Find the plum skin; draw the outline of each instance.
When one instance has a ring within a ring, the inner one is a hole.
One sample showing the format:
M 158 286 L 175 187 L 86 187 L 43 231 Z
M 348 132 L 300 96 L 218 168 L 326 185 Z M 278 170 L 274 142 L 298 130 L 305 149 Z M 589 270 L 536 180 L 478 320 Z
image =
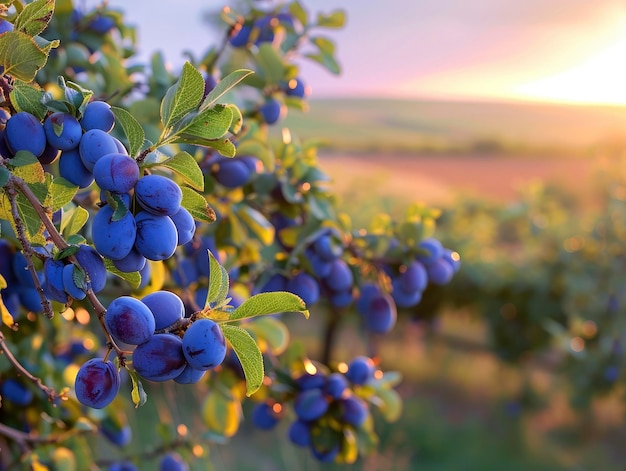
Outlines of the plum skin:
M 161 382 L 176 378 L 183 372 L 187 365 L 185 357 L 182 350 L 182 341 L 178 336 L 171 334 L 155 334 L 149 341 L 137 346 L 133 353 L 132 358 L 133 366 L 139 375 L 150 381 Z
M 146 342 L 151 339 L 155 329 L 155 323 L 153 314 L 147 306 L 138 299 L 127 296 L 123 296 L 114 300 L 110 303 L 105 316 L 105 323 L 110 333 L 115 339 L 130 345 L 139 345 Z
M 110 361 L 105 361 L 100 358 L 92 358 L 83 364 L 80 368 L 76 377 L 75 384 L 75 392 L 78 400 L 85 405 L 97 409 L 102 409 L 111 403 L 118 393 L 120 388 L 120 376 L 114 364 Z
M 226 342 L 223 333 L 217 324 L 213 321 L 209 319 L 199 319 L 192 324 L 187 330 L 183 338 L 183 351 L 186 359 L 193 368 L 201 370 L 207 370 L 215 367 L 221 364 L 224 360 L 226 353 Z

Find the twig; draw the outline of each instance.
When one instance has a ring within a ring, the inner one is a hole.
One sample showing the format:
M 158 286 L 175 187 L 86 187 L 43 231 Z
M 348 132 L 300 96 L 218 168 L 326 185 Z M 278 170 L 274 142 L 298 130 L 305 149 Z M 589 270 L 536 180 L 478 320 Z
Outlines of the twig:
M 0 76 L 0 88 L 2 91 L 3 96 L 5 101 L 12 111 L 16 110 L 15 109 L 11 101 L 10 96 L 10 92 L 11 92 L 13 88 L 9 82 L 7 80 L 5 76 Z
M 10 184 L 7 189 L 7 192 L 11 205 L 12 214 L 17 231 L 17 235 L 22 247 L 24 253 L 28 268 L 39 296 L 43 310 L 44 315 L 49 319 L 52 319 L 54 315 L 50 301 L 47 298 L 42 287 L 32 261 L 33 251 L 25 233 L 24 223 L 18 210 L 17 203 L 17 194 L 14 185 Z
M 42 391 L 48 396 L 48 400 L 52 402 L 57 398 L 63 397 L 52 388 L 43 383 L 41 379 L 31 374 L 15 357 L 6 343 L 4 335 L 0 331 L 0 348 L 4 353 L 7 359 L 11 364 L 19 373 L 32 382 Z
M 340 315 L 334 306 L 329 312 L 325 327 L 324 333 L 323 348 L 321 358 L 322 363 L 328 365 L 333 355 L 334 345 L 339 324 Z

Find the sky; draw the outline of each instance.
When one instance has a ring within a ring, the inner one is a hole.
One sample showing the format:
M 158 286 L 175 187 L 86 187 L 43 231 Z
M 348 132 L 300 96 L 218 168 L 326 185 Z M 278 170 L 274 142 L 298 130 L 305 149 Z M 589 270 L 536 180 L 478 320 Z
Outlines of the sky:
M 333 76 L 315 64 L 303 64 L 301 73 L 317 97 L 342 96 L 370 96 L 460 99 L 517 100 L 626 104 L 626 0 L 308 0 L 302 0 L 311 12 L 328 11 L 340 8 L 347 11 L 348 21 L 345 29 L 319 31 L 337 41 L 337 55 L 343 71 L 340 77 Z M 125 10 L 128 22 L 138 25 L 141 54 L 147 58 L 153 50 L 162 50 L 172 66 L 180 66 L 184 60 L 181 51 L 187 49 L 199 55 L 217 38 L 202 19 L 202 13 L 228 3 L 223 1 L 180 0 L 163 11 L 154 0 L 109 0 L 110 5 Z

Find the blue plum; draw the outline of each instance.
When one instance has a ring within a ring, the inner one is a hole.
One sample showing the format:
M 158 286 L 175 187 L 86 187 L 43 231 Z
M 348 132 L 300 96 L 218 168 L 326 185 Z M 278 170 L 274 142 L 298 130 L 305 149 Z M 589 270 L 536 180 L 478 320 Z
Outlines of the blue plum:
M 209 319 L 200 319 L 196 321 L 187 329 L 183 338 L 183 351 L 186 359 L 193 368 L 201 370 L 207 370 L 215 367 L 221 364 L 224 360 L 226 353 L 226 340 L 219 326 L 213 321 Z
M 59 160 L 59 175 L 80 188 L 85 188 L 91 185 L 94 181 L 94 177 L 91 171 L 84 165 L 77 148 L 72 150 L 61 152 Z
M 137 162 L 132 158 L 124 154 L 116 153 L 112 153 L 103 156 L 96 162 L 93 168 L 96 183 L 103 190 L 119 193 L 126 193 L 132 190 L 139 180 L 139 168 Z
M 82 404 L 95 409 L 102 409 L 111 403 L 118 393 L 120 388 L 120 376 L 118 371 L 114 364 L 110 361 L 105 361 L 100 358 L 92 358 L 86 362 L 80 367 L 75 380 L 75 391 L 77 398 Z
M 370 332 L 381 333 L 381 334 L 389 332 L 395 325 L 397 317 L 396 305 L 393 298 L 387 294 L 383 293 L 378 293 L 371 297 L 366 310 L 360 313 L 362 316 L 366 327 Z
M 451 263 L 447 262 L 443 257 L 426 266 L 428 277 L 430 282 L 436 285 L 444 285 L 450 282 L 454 274 L 454 269 Z
M 115 122 L 115 117 L 109 104 L 103 101 L 93 101 L 88 103 L 83 113 L 80 123 L 83 129 L 87 131 L 94 129 L 99 129 L 107 133 L 111 131 Z
M 310 389 L 308 390 L 304 390 L 298 393 L 294 401 L 294 410 L 298 418 L 305 421 L 311 421 L 319 419 L 328 411 L 329 403 L 321 389 Z
M 306 372 L 301 375 L 295 380 L 297 385 L 300 390 L 316 389 L 323 388 L 326 383 L 326 377 L 321 371 L 318 370 L 313 374 Z
M 145 266 L 147 262 L 146 258 L 137 251 L 133 246 L 130 252 L 124 258 L 116 260 L 112 260 L 114 266 L 119 270 L 123 272 L 128 273 L 142 270 Z
M 139 375 L 150 381 L 162 382 L 174 379 L 181 374 L 187 365 L 182 346 L 182 341 L 178 336 L 171 334 L 154 334 L 150 340 L 137 346 L 132 355 L 133 366 Z
M 91 232 L 94 245 L 97 251 L 104 256 L 113 260 L 121 260 L 129 255 L 135 244 L 136 237 L 138 232 L 136 221 L 131 212 L 129 211 L 120 219 L 116 221 L 112 220 L 115 212 L 110 205 L 106 205 L 97 212 L 93 219 Z
M 22 150 L 32 152 L 37 158 L 42 154 L 46 146 L 46 134 L 42 124 L 36 117 L 29 113 L 22 111 L 11 116 L 6 125 L 6 140 L 9 148 L 14 154 Z
M 193 217 L 185 207 L 181 207 L 176 213 L 170 216 L 176 228 L 178 235 L 178 245 L 183 245 L 191 241 L 195 233 L 196 227 Z
M 56 148 L 50 145 L 51 144 L 47 144 L 42 154 L 38 158 L 39 162 L 43 165 L 48 165 L 54 162 L 60 155 L 60 151 Z
M 57 149 L 63 151 L 71 150 L 78 146 L 82 136 L 82 129 L 80 124 L 75 117 L 68 113 L 58 112 L 54 112 L 45 119 L 43 126 L 48 144 Z
M 331 373 L 328 377 L 326 383 L 324 387 L 324 392 L 330 396 L 334 399 L 340 399 L 344 394 L 348 387 L 348 381 L 344 375 L 340 373 Z
M 77 300 L 81 300 L 85 298 L 86 294 L 84 290 L 75 283 L 74 278 L 74 273 L 76 266 L 70 263 L 64 266 L 62 274 L 64 290 L 68 295 Z
M 83 134 L 78 147 L 79 151 L 80 157 L 84 165 L 92 173 L 96 162 L 105 155 L 118 152 L 117 146 L 112 136 L 99 129 L 91 129 Z
M 304 272 L 300 272 L 289 280 L 286 286 L 286 290 L 297 295 L 304 300 L 307 305 L 316 303 L 319 299 L 320 291 L 318 282 L 310 275 Z
M 49 258 L 45 260 L 44 265 L 45 283 L 44 288 L 48 297 L 53 300 L 62 303 L 67 303 L 68 299 L 67 294 L 65 291 L 63 281 L 63 270 L 65 265 L 63 261 L 59 260 L 54 260 Z
M 271 125 L 277 123 L 283 113 L 282 105 L 277 99 L 273 98 L 269 98 L 259 109 L 261 115 L 264 122 Z
M 375 366 L 371 358 L 363 356 L 357 356 L 348 365 L 348 369 L 345 375 L 348 380 L 353 384 L 362 385 L 370 381 L 373 377 Z
M 298 78 L 290 79 L 286 85 L 285 90 L 286 95 L 295 97 L 300 98 L 304 98 L 307 93 L 307 89 L 302 80 Z
M 184 317 L 185 310 L 184 305 L 180 297 L 172 292 L 163 290 L 151 293 L 140 299 L 151 311 L 155 321 L 155 326 L 154 330 L 160 330 L 169 327 Z
M 421 241 L 418 245 L 419 251 L 418 258 L 424 265 L 428 265 L 435 262 L 437 260 L 443 255 L 444 249 L 440 241 L 436 239 L 432 238 L 426 238 Z
M 347 290 L 351 288 L 354 280 L 352 272 L 346 262 L 341 259 L 337 259 L 332 262 L 332 267 L 329 275 L 325 279 L 326 283 L 330 289 L 336 292 Z
M 406 269 L 400 273 L 398 277 L 398 283 L 400 288 L 404 291 L 408 293 L 416 291 L 423 291 L 426 289 L 428 282 L 428 277 L 426 269 L 423 264 L 418 261 L 414 261 L 404 268 Z
M 89 278 L 91 284 L 90 286 L 95 294 L 103 290 L 106 284 L 106 268 L 104 262 L 98 252 L 93 248 L 84 244 L 80 244 L 78 250 L 75 255 L 76 259 Z
M 234 47 L 245 47 L 249 41 L 250 35 L 252 29 L 250 25 L 237 25 L 233 30 L 233 32 L 229 40 L 230 44 Z
M 340 400 L 341 416 L 341 420 L 345 423 L 357 427 L 361 426 L 366 420 L 368 413 L 368 408 L 366 403 L 361 399 L 353 395 L 347 397 Z
M 411 307 L 417 305 L 421 301 L 422 295 L 422 291 L 417 290 L 409 292 L 405 291 L 400 284 L 398 278 L 392 278 L 392 284 L 393 290 L 392 295 L 393 299 L 398 307 L 406 308 Z
M 219 160 L 214 176 L 218 183 L 227 188 L 235 188 L 243 186 L 249 180 L 252 173 L 249 168 L 244 162 L 237 158 L 224 158 Z
M 297 418 L 290 426 L 288 430 L 288 437 L 291 442 L 297 446 L 306 447 L 311 444 L 311 431 L 310 424 Z
M 258 428 L 262 430 L 269 430 L 273 428 L 278 424 L 279 420 L 278 416 L 274 412 L 271 404 L 264 402 L 255 405 L 253 409 L 251 418 L 254 425 Z
M 173 255 L 176 249 L 178 238 L 176 227 L 170 218 L 166 216 L 159 216 L 143 211 L 136 215 L 135 219 L 137 226 L 137 236 L 135 242 L 135 247 L 146 259 L 156 261 L 168 259 Z
M 141 301 L 135 298 L 128 296 L 121 296 L 110 303 L 107 309 L 105 317 L 105 323 L 110 333 L 115 339 L 130 345 L 140 345 L 150 340 L 154 333 L 155 329 L 155 319 L 149 307 Z
M 159 471 L 189 471 L 189 466 L 183 460 L 181 456 L 177 453 L 173 452 L 169 452 L 163 456 L 160 462 L 159 467 Z
M 172 180 L 164 176 L 152 174 L 141 178 L 135 187 L 135 196 L 141 207 L 150 213 L 162 216 L 170 216 L 178 212 L 181 206 L 182 194 L 180 187 Z
M 194 384 L 198 382 L 203 378 L 206 373 L 206 370 L 199 370 L 192 367 L 191 365 L 187 364 L 185 368 L 180 375 L 173 379 L 176 383 L 183 384 Z
M 29 389 L 16 379 L 8 378 L 3 381 L 0 385 L 0 395 L 3 401 L 8 401 L 18 406 L 26 406 L 32 402 L 34 396 L 31 390 Z

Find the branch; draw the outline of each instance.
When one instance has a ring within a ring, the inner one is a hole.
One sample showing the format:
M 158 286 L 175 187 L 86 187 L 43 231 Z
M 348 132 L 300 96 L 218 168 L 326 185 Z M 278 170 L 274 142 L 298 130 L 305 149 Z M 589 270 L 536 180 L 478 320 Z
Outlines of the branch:
M 52 388 L 43 383 L 41 379 L 31 374 L 15 357 L 6 343 L 4 335 L 0 331 L 0 349 L 5 355 L 7 359 L 18 372 L 20 374 L 32 382 L 42 391 L 47 395 L 49 401 L 52 402 L 58 398 L 65 398 L 64 394 L 59 394 Z
M 39 296 L 43 310 L 44 315 L 49 319 L 52 319 L 54 315 L 50 301 L 47 298 L 42 287 L 32 261 L 33 251 L 31 246 L 26 236 L 24 228 L 24 224 L 19 213 L 16 200 L 17 194 L 14 185 L 9 185 L 7 189 L 7 193 L 10 201 L 12 214 L 17 231 L 17 235 L 22 247 L 24 253 L 28 268 Z
M 9 182 L 16 187 L 25 196 L 37 213 L 49 234 L 53 242 L 60 250 L 64 250 L 69 246 L 50 219 L 41 203 L 24 180 L 12 174 Z M 105 336 L 107 346 L 115 351 L 119 358 L 122 366 L 124 365 L 124 357 L 127 352 L 121 349 L 112 338 L 105 325 L 104 320 L 106 309 L 99 300 L 90 287 L 86 292 L 87 298 L 96 312 L 99 321 Z M 74 256 L 71 256 L 67 258 L 77 266 L 82 268 Z M 83 272 L 88 273 L 84 269 Z

